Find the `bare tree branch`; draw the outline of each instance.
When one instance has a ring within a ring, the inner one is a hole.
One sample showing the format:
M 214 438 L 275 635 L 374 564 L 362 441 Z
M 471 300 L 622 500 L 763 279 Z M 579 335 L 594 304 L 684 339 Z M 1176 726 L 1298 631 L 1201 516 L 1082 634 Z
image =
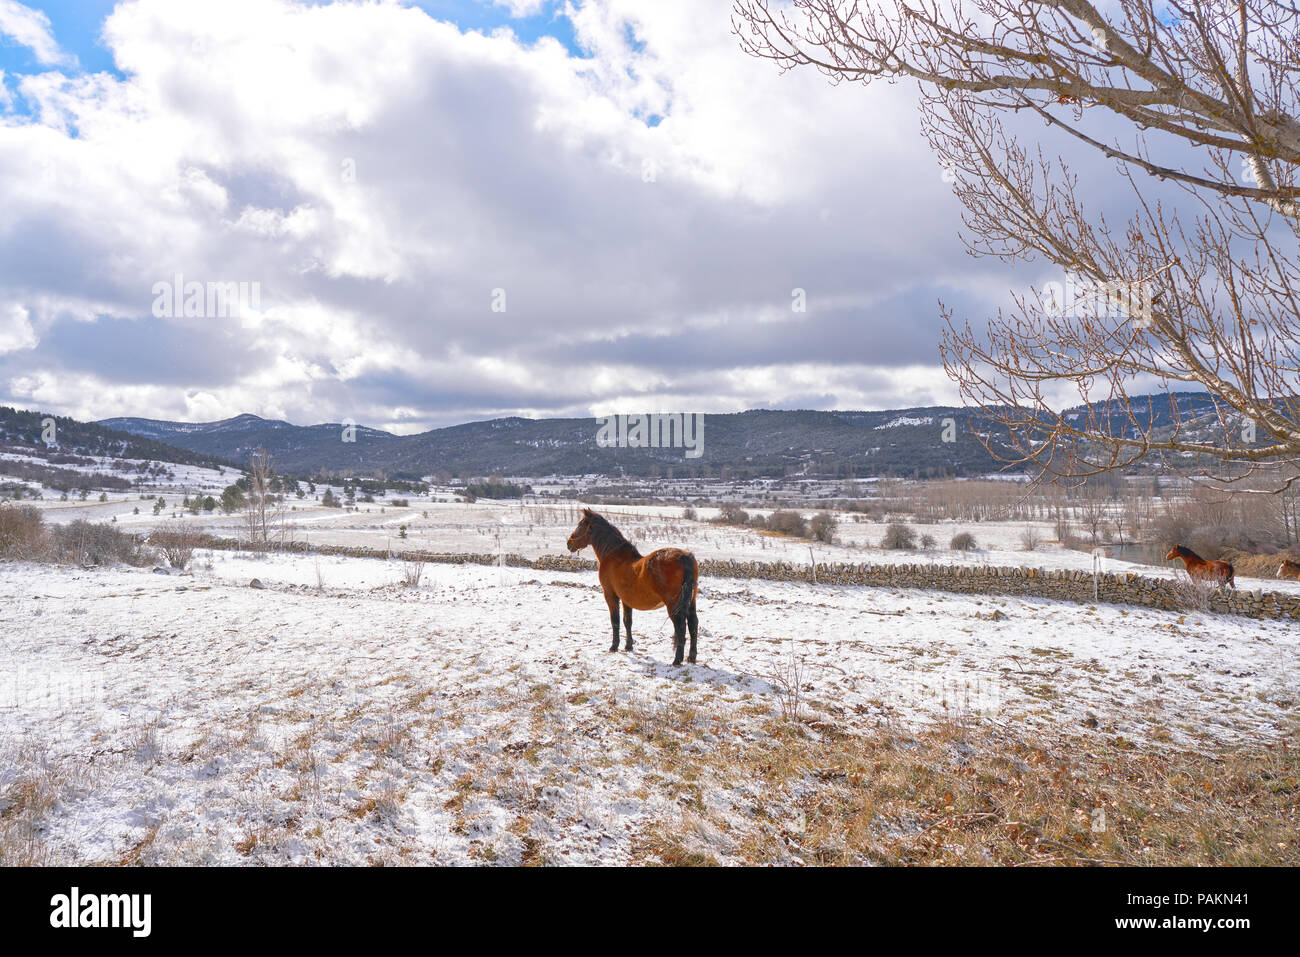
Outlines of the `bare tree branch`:
M 992 318 L 980 332 L 943 309 L 947 325 L 941 344 L 944 365 L 967 403 L 981 409 L 993 425 L 981 438 L 1004 461 L 1076 479 L 1127 466 L 1154 454 L 1181 471 L 1231 484 L 1263 473 L 1275 487 L 1289 487 L 1300 473 L 1300 188 L 1295 177 L 1300 167 L 1300 9 L 1276 0 L 1156 3 L 1152 0 L 1120 0 L 1104 14 L 1084 0 L 796 0 L 778 12 L 768 0 L 736 0 L 732 22 L 743 49 L 787 69 L 812 66 L 836 82 L 910 79 L 919 83 L 922 130 L 953 182 L 972 254 L 1012 261 L 1042 258 L 1062 269 L 1065 283 L 1015 296 L 1016 310 Z M 1131 218 L 1121 231 L 1089 208 L 1065 159 L 1033 152 L 1003 124 L 1028 113 L 1116 163 L 1133 199 Z M 1167 181 L 1184 198 L 1174 210 L 1155 197 L 1154 181 Z M 1113 117 L 1127 121 L 1131 146 L 1115 139 Z M 1159 406 L 1134 396 L 1161 392 Z M 1210 400 L 1197 403 L 1186 394 L 1203 390 Z

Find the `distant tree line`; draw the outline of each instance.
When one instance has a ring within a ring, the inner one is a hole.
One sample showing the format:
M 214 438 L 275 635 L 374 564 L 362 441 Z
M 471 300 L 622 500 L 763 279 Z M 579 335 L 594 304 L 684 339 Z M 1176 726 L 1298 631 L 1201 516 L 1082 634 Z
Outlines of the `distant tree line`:
M 485 482 L 471 483 L 465 486 L 463 494 L 467 497 L 473 499 L 481 498 L 494 499 L 502 499 L 519 498 L 532 492 L 532 486 L 502 481 L 489 481 Z

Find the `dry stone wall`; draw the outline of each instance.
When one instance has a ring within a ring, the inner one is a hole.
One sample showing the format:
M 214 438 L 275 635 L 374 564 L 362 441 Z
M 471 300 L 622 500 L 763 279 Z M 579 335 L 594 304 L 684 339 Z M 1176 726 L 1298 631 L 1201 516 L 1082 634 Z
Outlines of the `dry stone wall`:
M 1176 582 L 1132 573 L 1101 573 L 1096 576 L 1085 570 L 1046 570 L 1032 567 L 980 565 L 831 563 L 812 565 L 777 562 L 748 562 L 704 559 L 699 562 L 701 576 L 880 587 L 930 589 L 955 593 L 1012 595 L 1079 602 L 1102 602 L 1174 610 L 1186 606 L 1186 592 Z M 432 563 L 499 565 L 565 572 L 592 571 L 597 567 L 593 560 L 550 554 L 533 560 L 516 554 L 423 552 L 416 550 L 388 551 L 356 547 L 293 543 L 284 550 L 365 558 L 395 558 Z M 1207 611 L 1258 618 L 1300 620 L 1300 596 L 1281 592 L 1220 589 L 1206 598 Z M 248 545 L 227 539 L 210 539 L 203 544 L 218 549 L 247 549 Z

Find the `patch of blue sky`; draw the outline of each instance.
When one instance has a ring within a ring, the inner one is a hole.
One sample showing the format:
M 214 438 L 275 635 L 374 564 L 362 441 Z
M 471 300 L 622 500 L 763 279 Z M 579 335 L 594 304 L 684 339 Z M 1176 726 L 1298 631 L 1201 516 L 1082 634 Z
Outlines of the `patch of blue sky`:
M 28 0 L 23 4 L 46 15 L 55 41 L 63 52 L 75 58 L 75 63 L 42 63 L 32 49 L 19 43 L 12 37 L 0 35 L 0 66 L 8 96 L 0 93 L 0 104 L 9 103 L 12 112 L 29 115 L 31 107 L 16 90 L 21 76 L 55 70 L 70 74 L 107 72 L 124 79 L 115 65 L 112 54 L 102 40 L 103 23 L 121 0 Z M 545 37 L 553 37 L 575 57 L 586 56 L 579 46 L 562 0 L 545 0 L 530 15 L 514 17 L 507 6 L 487 0 L 408 0 L 408 5 L 420 8 L 436 19 L 456 24 L 463 32 L 474 31 L 488 33 L 506 26 L 525 44 L 532 44 Z M 318 0 L 321 5 L 332 0 Z

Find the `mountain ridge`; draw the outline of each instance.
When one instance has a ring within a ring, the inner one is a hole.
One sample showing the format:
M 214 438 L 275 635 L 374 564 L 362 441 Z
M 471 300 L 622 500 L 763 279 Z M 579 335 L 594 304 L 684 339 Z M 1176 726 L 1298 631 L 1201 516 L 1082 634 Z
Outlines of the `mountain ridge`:
M 846 477 L 934 477 L 985 474 L 1005 469 L 982 445 L 979 437 L 999 431 L 983 411 L 950 406 L 927 406 L 880 410 L 790 410 L 754 409 L 733 413 L 704 414 L 703 457 L 686 458 L 681 448 L 600 448 L 595 441 L 600 421 L 597 417 L 540 419 L 511 416 L 462 423 L 403 436 L 370 427 L 328 423 L 300 426 L 247 413 L 205 424 L 132 417 L 109 418 L 95 423 L 228 461 L 243 462 L 259 447 L 269 450 L 281 471 L 303 475 L 323 473 L 417 478 L 443 471 L 455 476 L 509 475 L 520 476 L 599 474 L 692 477 L 776 477 L 800 473 Z M 1173 393 L 1181 415 L 1203 417 L 1213 409 L 1213 399 L 1205 393 Z M 1172 421 L 1165 395 L 1144 397 L 1162 420 Z M 948 419 L 952 420 L 951 441 L 943 440 Z
M 191 466 L 211 469 L 240 468 L 238 463 L 169 444 L 148 437 L 58 415 L 0 406 L 0 497 L 25 497 L 35 486 L 65 492 L 94 489 L 126 490 L 139 480 L 168 473 L 168 466 Z M 105 462 L 111 463 L 109 470 L 99 467 Z

